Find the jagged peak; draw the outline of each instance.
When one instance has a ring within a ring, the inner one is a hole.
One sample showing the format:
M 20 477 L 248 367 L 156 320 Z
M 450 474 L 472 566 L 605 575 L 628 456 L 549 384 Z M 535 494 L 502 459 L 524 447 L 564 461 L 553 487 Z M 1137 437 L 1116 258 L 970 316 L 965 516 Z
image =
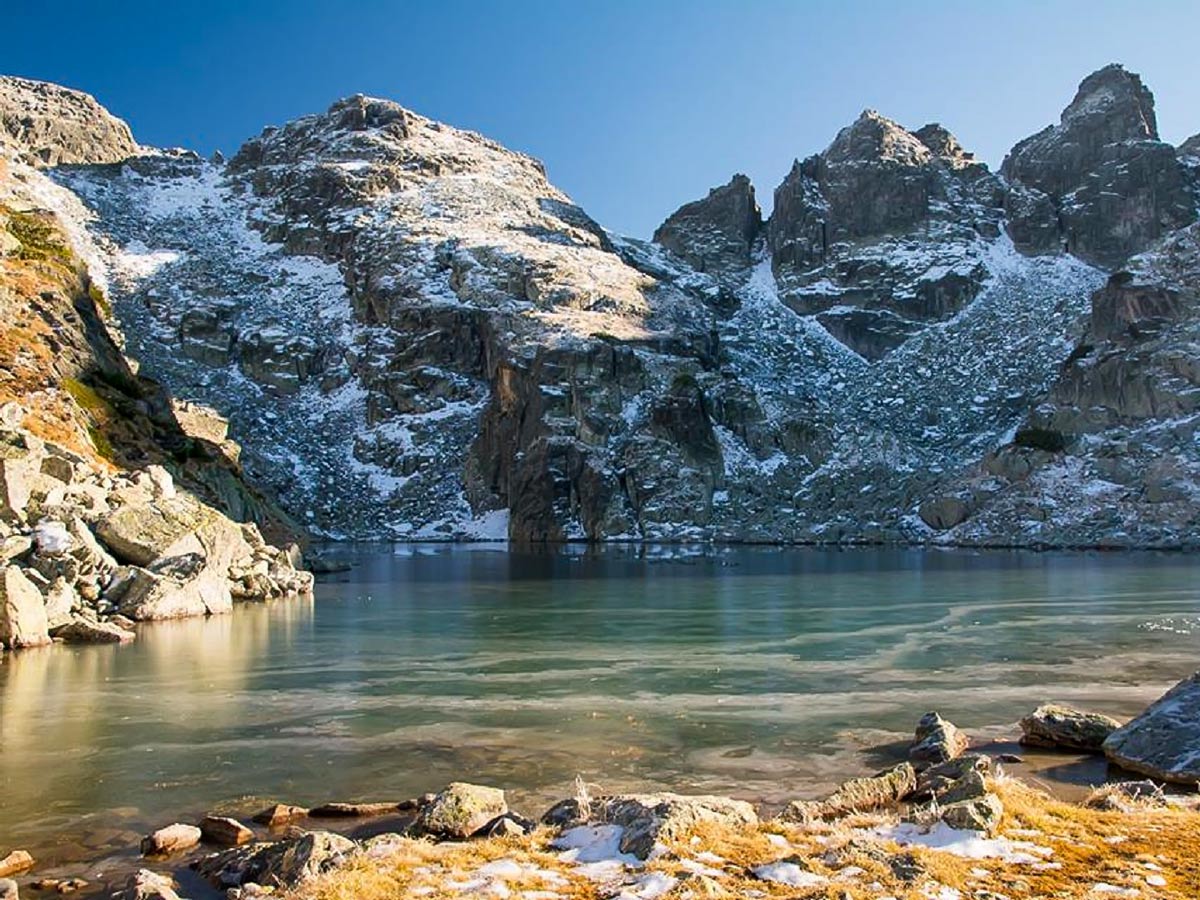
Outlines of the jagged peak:
M 965 150 L 955 135 L 939 123 L 935 122 L 924 125 L 912 134 L 933 153 L 937 156 L 961 162 L 974 162 L 974 154 Z
M 1062 112 L 1060 122 L 1062 127 L 1071 127 L 1077 120 L 1100 118 L 1110 121 L 1112 126 L 1118 129 L 1118 139 L 1133 140 L 1158 140 L 1158 134 L 1153 95 L 1138 74 L 1130 72 L 1119 63 L 1111 63 L 1090 74 L 1082 80 L 1072 101 Z

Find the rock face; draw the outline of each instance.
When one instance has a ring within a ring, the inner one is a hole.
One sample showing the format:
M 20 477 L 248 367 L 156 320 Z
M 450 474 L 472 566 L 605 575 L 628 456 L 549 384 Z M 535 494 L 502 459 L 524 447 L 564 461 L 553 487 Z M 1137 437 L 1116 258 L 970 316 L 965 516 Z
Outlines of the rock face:
M 961 148 L 954 136 L 936 123 L 913 132 L 869 109 L 821 154 L 797 163 L 778 189 L 766 237 L 782 300 L 802 315 L 813 315 L 831 334 L 871 361 L 886 355 L 928 324 L 950 317 L 974 298 L 988 274 L 983 261 L 985 239 L 994 238 L 1000 228 L 1002 193 L 1000 182 Z
M 0 231 L 14 243 L 0 254 L 0 345 L 20 350 L 0 355 L 0 644 L 16 649 L 51 641 L 123 643 L 135 638 L 121 612 L 138 619 L 228 611 L 233 599 L 263 599 L 308 591 L 312 576 L 298 570 L 299 550 L 269 546 L 255 525 L 234 523 L 229 517 L 258 518 L 274 530 L 287 527 L 285 517 L 244 482 L 228 442 L 194 437 L 183 429 L 170 398 L 157 383 L 137 375 L 105 318 L 107 305 L 90 239 L 73 228 L 70 209 L 82 210 L 72 195 L 15 159 L 0 169 Z M 188 591 L 202 595 L 202 602 L 178 596 Z
M 8 148 L 32 165 L 48 165 L 119 162 L 137 154 L 139 149 L 127 124 L 111 115 L 91 95 L 49 83 L 8 76 L 0 76 L 0 148 Z
M 1047 747 L 1101 753 L 1104 742 L 1112 732 L 1121 726 L 1120 722 L 1104 715 L 1079 711 L 1069 707 L 1051 704 L 1040 706 L 1031 714 L 1020 721 L 1022 733 L 1021 743 L 1031 746 Z
M 1071 104 L 1063 111 L 1060 122 L 1018 143 L 1005 159 L 1000 171 L 1016 189 L 1007 207 L 1013 240 L 1024 252 L 1056 252 L 1062 249 L 1111 270 L 1171 231 L 1185 226 L 1196 219 L 1196 203 L 1188 173 L 1172 146 L 1159 140 L 1152 94 L 1138 76 L 1114 63 L 1085 78 Z
M 706 198 L 686 204 L 669 217 L 654 233 L 653 240 L 679 256 L 697 271 L 723 276 L 743 271 L 751 265 L 755 243 L 763 227 L 762 217 L 749 177 L 736 173 L 728 184 L 711 190 Z
M 870 111 L 841 131 L 824 151 L 798 162 L 776 191 L 772 218 L 764 224 L 744 176 L 679 209 L 648 243 L 607 233 L 551 183 L 539 162 L 381 99 L 356 96 L 252 138 L 228 164 L 182 151 L 147 151 L 120 167 L 56 168 L 56 184 L 87 199 L 94 221 L 76 203 L 69 218 L 89 253 L 141 369 L 228 417 L 245 473 L 316 534 L 350 538 L 505 538 L 520 540 L 910 541 L 1019 544 L 1090 543 L 1176 545 L 1194 531 L 1194 445 L 1189 445 L 1189 291 L 1179 277 L 1139 270 L 1109 324 L 1086 336 L 1093 296 L 1111 272 L 1155 241 L 1182 243 L 1194 216 L 1200 160 L 1191 141 L 1177 150 L 1158 141 L 1149 92 L 1134 75 L 1110 66 L 1086 79 L 1058 125 L 1017 145 L 999 175 L 975 160 L 941 124 L 910 129 Z M 205 470 L 210 492 L 248 506 L 238 518 L 261 518 L 233 471 Z M 29 476 L 16 468 L 2 478 L 19 504 Z M 1132 464 L 1118 449 L 1132 427 Z M 224 432 L 202 446 L 228 450 Z
M 1200 671 L 1175 686 L 1129 723 L 1111 733 L 1103 743 L 1103 750 L 1109 760 L 1127 769 L 1164 781 L 1194 785 L 1200 781 Z

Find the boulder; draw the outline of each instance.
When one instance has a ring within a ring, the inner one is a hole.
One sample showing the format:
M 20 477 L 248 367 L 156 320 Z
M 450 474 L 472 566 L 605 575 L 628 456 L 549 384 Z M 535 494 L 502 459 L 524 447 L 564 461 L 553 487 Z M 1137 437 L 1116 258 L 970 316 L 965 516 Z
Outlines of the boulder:
M 472 837 L 477 838 L 517 837 L 525 835 L 533 831 L 536 827 L 536 823 L 517 814 L 510 812 L 497 817 L 477 831 Z
M 592 806 L 589 822 L 619 825 L 623 829 L 620 845 L 620 851 L 646 860 L 657 843 L 685 838 L 700 824 L 715 824 L 736 827 L 754 826 L 759 821 L 752 804 L 723 797 L 703 795 L 690 796 L 671 793 L 624 795 L 602 798 Z
M 983 797 L 989 792 L 983 775 L 977 769 L 972 769 L 946 787 L 937 797 L 937 802 L 944 806 L 975 800 Z
M 1103 751 L 1110 761 L 1126 769 L 1164 781 L 1194 785 L 1200 781 L 1200 671 L 1177 684 L 1134 719 L 1111 733 L 1103 742 Z
M 56 630 L 54 636 L 66 643 L 126 643 L 134 640 L 137 636 L 134 632 L 123 628 L 112 622 L 91 620 L 77 615 L 67 624 Z
M 919 769 L 958 758 L 968 748 L 968 740 L 958 728 L 935 712 L 929 712 L 922 717 L 915 730 L 915 741 L 909 751 L 909 758 Z
M 814 802 L 795 801 L 788 806 L 780 816 L 786 820 L 805 821 L 814 818 L 834 818 L 855 812 L 861 812 L 894 806 L 914 791 L 917 785 L 917 772 L 910 763 L 903 763 L 887 771 L 871 777 L 851 779 L 841 784 L 835 792 L 823 800 Z
M 14 850 L 0 860 L 0 878 L 21 873 L 33 867 L 35 863 L 33 856 L 25 850 Z
M 943 794 L 957 782 L 973 772 L 985 777 L 993 772 L 991 759 L 985 755 L 964 753 L 960 756 L 946 762 L 929 767 L 920 773 L 910 799 L 922 801 L 933 798 L 940 800 Z
M 0 878 L 0 900 L 19 900 L 19 889 L 17 883 L 10 879 L 4 878 Z
M 193 847 L 200 843 L 202 836 L 201 828 L 181 823 L 175 823 L 152 833 L 144 838 L 141 843 L 141 852 L 143 856 L 153 856 L 173 854 Z
M 301 807 L 283 804 L 275 804 L 258 813 L 253 817 L 253 821 L 271 828 L 275 828 L 295 821 L 308 815 L 308 810 Z
M 971 510 L 968 502 L 962 498 L 953 496 L 938 496 L 926 500 L 919 506 L 919 516 L 926 525 L 935 530 L 947 530 L 953 528 L 966 520 L 970 514 Z
M 0 572 L 0 643 L 12 649 L 44 645 L 51 642 L 43 595 L 20 567 L 9 565 Z
M 122 891 L 115 895 L 114 900 L 180 900 L 180 896 L 177 892 L 174 880 L 168 876 L 158 874 L 146 869 L 142 869 L 129 876 Z
M 1022 731 L 1021 744 L 1031 746 L 1079 750 L 1091 753 L 1102 753 L 1104 740 L 1122 724 L 1114 719 L 1100 714 L 1081 711 L 1065 706 L 1045 703 L 1020 721 Z
M 203 551 L 195 532 L 216 514 L 192 499 L 180 496 L 151 504 L 127 504 L 105 516 L 97 525 L 96 534 L 120 561 L 139 566 L 147 566 L 161 557 Z
M 468 838 L 492 820 L 508 811 L 504 791 L 496 788 L 457 782 L 449 785 L 435 796 L 433 800 L 421 808 L 411 828 L 413 834 L 459 839 Z
M 994 794 L 986 793 L 980 797 L 947 805 L 941 811 L 941 820 L 950 827 L 955 829 L 976 831 L 991 835 L 995 833 L 1003 816 L 1004 809 L 1001 800 Z
M 273 887 L 291 888 L 341 866 L 358 846 L 352 840 L 331 832 L 317 831 L 290 840 L 232 848 L 209 856 L 192 865 L 199 874 L 221 890 L 252 883 Z
M 203 842 L 228 846 L 238 846 L 249 843 L 254 840 L 254 832 L 249 828 L 234 818 L 208 815 L 204 818 L 199 825 Z
M 233 609 L 229 582 L 224 570 L 210 564 L 204 555 L 194 553 L 161 559 L 147 569 L 134 569 L 129 583 L 120 597 L 120 612 L 136 621 L 157 620 L 229 613 Z

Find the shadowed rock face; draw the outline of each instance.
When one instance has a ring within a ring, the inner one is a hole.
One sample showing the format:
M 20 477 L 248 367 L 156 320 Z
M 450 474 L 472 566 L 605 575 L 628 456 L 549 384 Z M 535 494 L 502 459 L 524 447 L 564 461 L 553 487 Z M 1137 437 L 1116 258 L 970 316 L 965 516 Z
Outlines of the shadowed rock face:
M 974 298 L 986 274 L 980 261 L 983 240 L 998 234 L 1002 193 L 999 181 L 971 157 L 945 128 L 933 123 L 913 133 L 873 111 L 865 111 L 852 126 L 842 130 L 825 152 L 797 163 L 775 193 L 775 207 L 767 229 L 767 242 L 783 300 L 802 315 L 814 315 L 834 336 L 871 361 L 884 356 L 928 324 L 951 316 Z
M 108 113 L 91 95 L 49 83 L 0 75 L 0 147 L 8 148 L 28 164 L 52 166 L 63 164 L 119 162 L 137 154 L 139 149 L 127 124 Z
M 1013 187 L 1006 204 L 1010 234 L 1020 250 L 1031 253 L 1057 252 L 1063 249 L 1099 266 L 1115 268 L 1165 234 L 1195 220 L 1196 212 L 1190 176 L 1173 147 L 1159 140 L 1152 95 L 1139 76 L 1114 63 L 1084 78 L 1071 104 L 1064 109 L 1060 122 L 1018 143 L 1004 160 L 1000 171 Z
M 698 271 L 720 276 L 743 271 L 751 264 L 754 243 L 762 228 L 761 212 L 755 199 L 754 189 L 748 177 L 742 174 L 735 174 L 728 184 L 711 190 L 706 198 L 686 204 L 669 217 L 654 233 L 653 240 L 674 253 Z

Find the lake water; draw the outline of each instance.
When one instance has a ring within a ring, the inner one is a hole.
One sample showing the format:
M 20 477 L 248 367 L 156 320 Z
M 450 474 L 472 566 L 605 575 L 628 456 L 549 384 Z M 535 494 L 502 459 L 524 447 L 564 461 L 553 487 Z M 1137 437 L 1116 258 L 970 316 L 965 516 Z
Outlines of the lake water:
M 355 568 L 319 580 L 315 600 L 240 607 L 233 616 L 146 626 L 131 647 L 57 647 L 8 655 L 0 668 L 0 851 L 25 846 L 50 861 L 122 852 L 145 829 L 215 809 L 249 811 L 264 798 L 306 804 L 337 799 L 403 799 L 461 778 L 503 786 L 529 814 L 570 791 L 576 774 L 606 790 L 650 787 L 723 793 L 770 802 L 818 794 L 834 781 L 886 765 L 921 713 L 936 708 L 978 738 L 1012 739 L 1017 718 L 1051 699 L 1128 717 L 1199 665 L 1200 564 L 1183 555 L 986 553 L 899 550 L 609 548 L 521 554 L 487 546 L 335 548 Z M 1101 780 L 1104 763 L 1043 755 L 1031 757 L 1027 773 L 1055 784 Z

